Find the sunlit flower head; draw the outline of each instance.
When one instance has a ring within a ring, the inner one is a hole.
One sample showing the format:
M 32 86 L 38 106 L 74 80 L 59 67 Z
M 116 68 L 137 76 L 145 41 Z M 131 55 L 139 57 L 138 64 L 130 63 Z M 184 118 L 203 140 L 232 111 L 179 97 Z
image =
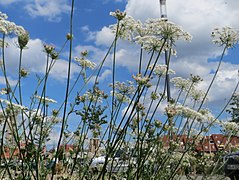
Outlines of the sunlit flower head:
M 0 33 L 7 34 L 15 33 L 18 36 L 24 33 L 25 31 L 23 27 L 21 26 L 16 25 L 15 23 L 7 20 L 7 18 L 8 18 L 6 14 L 0 12 Z
M 220 29 L 219 28 L 215 28 L 211 35 L 211 36 L 213 39 L 213 43 L 218 44 L 216 45 L 222 46 L 224 45 L 229 48 L 234 46 L 234 45 L 238 43 L 239 39 L 239 31 L 230 27 L 224 27 Z
M 125 82 L 121 82 L 117 81 L 117 83 L 116 81 L 114 85 L 115 91 L 116 91 L 122 94 L 127 95 L 131 95 L 135 93 L 135 88 L 132 81 L 127 81 L 127 83 Z M 110 84 L 111 88 L 113 85 L 114 84 Z
M 198 121 L 198 122 L 203 123 L 208 123 L 208 124 L 212 123 L 216 123 L 218 122 L 217 120 L 211 113 L 208 109 L 201 109 L 199 112 L 191 108 L 184 106 L 180 105 L 176 105 L 175 107 L 177 112 L 177 115 L 180 115 L 186 118 L 187 118 Z
M 155 75 L 160 77 L 161 76 L 165 76 L 167 72 L 167 65 L 157 65 L 154 67 L 154 70 L 153 68 L 153 65 L 150 65 L 149 68 L 151 70 L 153 69 L 153 71 L 153 72 Z M 169 69 L 168 72 L 168 74 L 176 74 L 174 73 L 176 72 L 171 69 Z
M 149 19 L 146 21 L 146 25 L 145 25 L 152 35 L 154 35 L 160 38 L 161 39 L 166 39 L 170 40 L 174 42 L 177 40 L 182 39 L 186 41 L 191 41 L 192 37 L 189 33 L 185 31 L 179 26 L 173 23 L 174 22 L 167 21 L 160 19 Z
M 45 98 L 38 95 L 33 96 L 37 99 L 42 100 L 40 101 L 45 101 L 45 103 L 56 103 L 58 102 L 53 99 L 46 97 Z
M 79 65 L 83 68 L 87 68 L 94 69 L 96 65 L 94 62 L 92 62 L 89 60 L 82 58 L 75 57 L 75 61 L 79 63 Z
M 25 106 L 13 103 L 9 101 L 4 99 L 0 99 L 1 103 L 6 103 L 4 104 L 8 105 L 9 108 L 11 108 L 23 110 L 27 110 L 28 108 Z
M 184 79 L 180 77 L 175 77 L 171 79 L 171 82 L 174 83 L 174 86 L 180 89 L 184 89 L 188 88 L 188 87 L 190 83 L 191 82 L 187 79 Z
M 237 135 L 238 137 L 239 133 L 239 127 L 238 123 L 234 122 L 227 121 L 225 122 L 221 122 L 221 125 L 223 129 L 224 133 L 226 133 L 228 135 Z
M 198 101 L 202 99 L 205 95 L 205 92 L 203 90 L 199 90 L 195 88 L 192 88 L 190 92 L 189 91 L 190 95 L 194 101 Z
M 4 20 L 8 19 L 8 18 L 7 14 L 3 13 L 0 11 L 0 20 Z
M 135 19 L 130 16 L 127 16 L 119 22 L 118 34 L 116 35 L 122 39 L 131 41 L 135 41 L 135 37 L 139 35 L 139 33 L 143 33 L 141 29 L 142 29 L 142 23 L 140 21 L 136 21 Z M 117 24 L 113 24 L 115 25 L 111 25 L 110 28 L 114 34 L 116 33 L 117 29 Z
M 110 15 L 114 17 L 118 20 L 120 21 L 121 20 L 126 16 L 126 12 L 122 12 L 119 10 L 114 11 L 116 12 L 110 12 Z
M 141 86 L 145 86 L 150 87 L 151 85 L 150 81 L 150 77 L 146 76 L 142 76 L 142 74 L 137 74 L 136 76 L 134 75 L 132 76 L 134 80 L 135 80 L 137 84 Z

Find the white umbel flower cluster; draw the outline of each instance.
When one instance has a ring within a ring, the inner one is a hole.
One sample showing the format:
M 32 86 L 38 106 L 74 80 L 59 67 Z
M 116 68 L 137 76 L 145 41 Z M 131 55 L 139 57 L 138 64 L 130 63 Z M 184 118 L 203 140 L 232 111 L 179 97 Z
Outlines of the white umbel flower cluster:
M 13 103 L 5 99 L 0 99 L 0 102 L 5 104 L 9 106 L 11 108 L 23 110 L 27 110 L 28 108 L 25 106 Z
M 164 50 L 168 50 L 170 49 L 173 55 L 176 55 L 176 50 L 172 48 L 173 43 L 177 40 L 182 39 L 182 40 L 191 41 L 192 37 L 189 33 L 184 31 L 181 27 L 173 23 L 174 22 L 167 21 L 160 19 L 149 19 L 144 23 L 138 20 L 133 19 L 131 16 L 125 16 L 120 22 L 118 27 L 118 23 L 109 27 L 112 29 L 113 33 L 117 32 L 118 37 L 123 38 L 121 39 L 132 41 L 130 42 L 135 42 L 138 44 L 142 45 L 143 49 L 149 51 L 153 50 L 157 51 Z
M 191 108 L 184 106 L 180 105 L 176 105 L 175 107 L 176 113 L 177 115 L 181 115 L 186 118 L 192 119 L 202 123 L 214 123 L 212 122 L 216 123 L 218 122 L 215 118 L 211 113 L 209 110 L 205 109 L 199 111 L 199 112 Z
M 154 67 L 154 70 L 153 67 L 153 65 L 150 65 L 149 68 L 151 71 L 153 69 L 153 72 L 155 75 L 159 77 L 164 76 L 167 74 L 165 73 L 171 74 L 175 74 L 175 71 L 171 69 L 168 69 L 168 73 L 167 70 L 167 65 L 159 65 L 161 64 L 157 65 Z
M 34 95 L 36 96 L 34 97 L 42 101 L 45 101 L 45 103 L 56 103 L 58 102 L 53 99 L 46 97 L 45 98 L 38 95 Z
M 1 12 L 0 13 L 0 33 L 7 34 L 5 35 L 13 33 L 17 35 L 17 36 L 21 36 L 22 34 L 26 34 L 26 33 L 25 29 L 21 26 L 16 25 L 15 23 L 7 20 L 8 16 L 5 14 Z
M 211 36 L 213 39 L 212 41 L 216 44 L 220 46 L 224 45 L 229 48 L 232 47 L 239 42 L 239 31 L 230 27 L 224 27 L 220 29 L 219 28 L 215 28 L 211 35 Z
M 86 68 L 94 69 L 96 65 L 93 61 L 92 63 L 91 61 L 84 58 L 81 58 L 75 57 L 75 61 L 78 62 L 81 67 L 85 69 Z

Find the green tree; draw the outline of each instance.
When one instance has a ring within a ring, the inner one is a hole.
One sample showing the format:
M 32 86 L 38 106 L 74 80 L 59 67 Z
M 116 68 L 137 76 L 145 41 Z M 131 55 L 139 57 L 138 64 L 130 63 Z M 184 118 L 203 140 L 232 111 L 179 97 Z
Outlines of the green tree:
M 239 123 L 239 94 L 235 94 L 237 93 L 233 94 L 230 105 L 231 106 L 230 109 L 227 110 L 228 113 L 231 114 L 231 121 L 234 122 Z

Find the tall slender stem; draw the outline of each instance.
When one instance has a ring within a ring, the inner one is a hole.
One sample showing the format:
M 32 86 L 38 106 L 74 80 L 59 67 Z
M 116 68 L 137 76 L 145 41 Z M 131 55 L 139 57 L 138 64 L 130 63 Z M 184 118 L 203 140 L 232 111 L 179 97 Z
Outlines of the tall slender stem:
M 60 147 L 61 141 L 63 137 L 64 132 L 66 123 L 67 107 L 68 98 L 69 94 L 70 84 L 71 68 L 72 56 L 73 40 L 71 37 L 70 40 L 69 54 L 68 63 L 68 73 L 66 87 L 65 97 L 64 104 L 63 114 L 62 121 L 61 130 L 58 142 L 57 147 L 55 158 L 54 165 L 52 170 L 52 174 L 51 179 L 53 180 L 55 172 L 56 166 L 56 161 L 58 157 L 59 153 L 59 149 Z M 74 0 L 72 0 L 71 7 L 70 24 L 70 34 L 72 38 L 73 36 L 73 23 L 74 5 Z

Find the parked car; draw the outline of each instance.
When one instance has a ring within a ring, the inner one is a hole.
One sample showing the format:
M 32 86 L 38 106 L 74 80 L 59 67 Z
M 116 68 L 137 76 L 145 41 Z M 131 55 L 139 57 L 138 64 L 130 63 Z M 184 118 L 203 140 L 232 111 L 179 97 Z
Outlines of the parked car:
M 239 151 L 237 152 L 231 153 L 225 156 L 224 159 L 225 164 L 224 165 L 224 170 L 225 176 L 227 176 L 231 178 L 233 180 L 239 180 Z

